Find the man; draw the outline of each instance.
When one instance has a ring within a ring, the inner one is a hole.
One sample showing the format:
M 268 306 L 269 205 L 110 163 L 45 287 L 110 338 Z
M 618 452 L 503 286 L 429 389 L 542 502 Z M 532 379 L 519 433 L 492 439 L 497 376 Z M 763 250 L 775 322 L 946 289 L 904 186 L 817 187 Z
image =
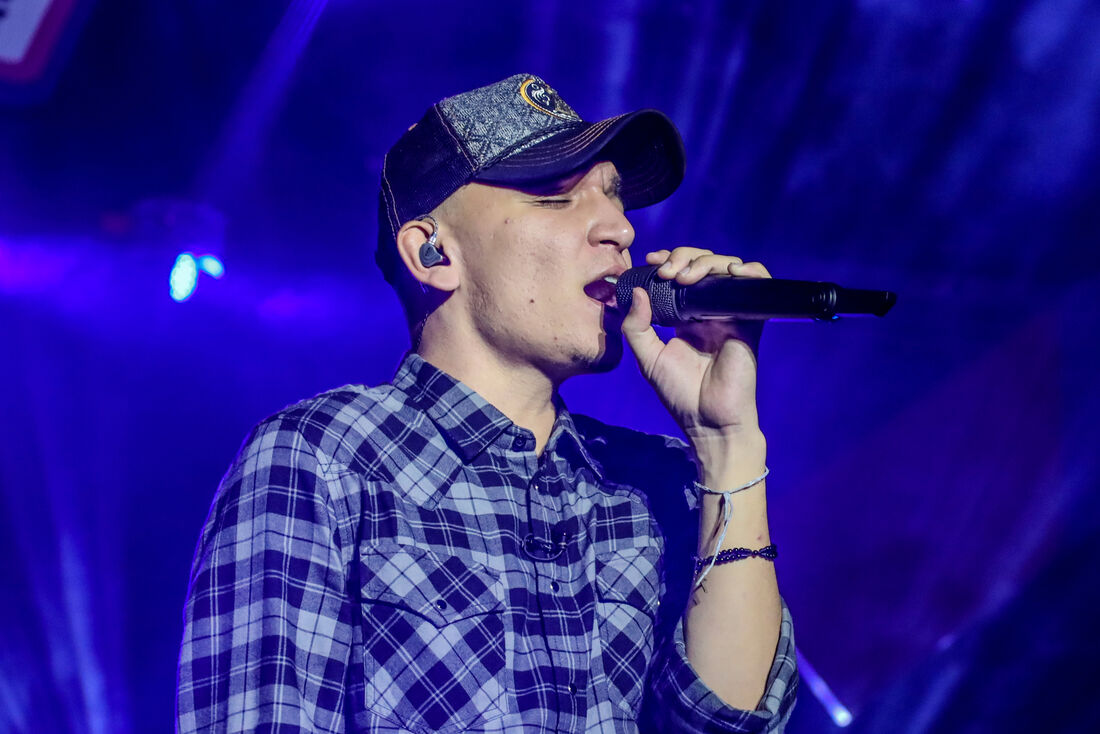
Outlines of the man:
M 665 345 L 650 326 L 649 298 L 636 288 L 629 314 L 619 315 L 604 279 L 628 269 L 634 232 L 624 212 L 668 197 L 683 177 L 683 147 L 671 121 L 652 110 L 586 124 L 541 78 L 519 75 L 439 102 L 393 146 L 382 168 L 378 261 L 405 307 L 414 344 L 389 386 L 347 386 L 293 406 L 258 425 L 223 481 L 200 539 L 186 611 L 178 700 L 179 731 L 228 731 L 780 731 L 790 713 L 797 683 L 790 619 L 777 591 L 765 506 L 765 445 L 754 406 L 757 330 L 712 323 L 684 328 Z M 624 335 L 643 372 L 684 431 L 689 443 L 612 427 L 568 412 L 556 393 L 564 379 L 615 366 Z M 687 247 L 647 254 L 662 276 L 688 285 L 712 273 L 768 277 L 762 265 Z

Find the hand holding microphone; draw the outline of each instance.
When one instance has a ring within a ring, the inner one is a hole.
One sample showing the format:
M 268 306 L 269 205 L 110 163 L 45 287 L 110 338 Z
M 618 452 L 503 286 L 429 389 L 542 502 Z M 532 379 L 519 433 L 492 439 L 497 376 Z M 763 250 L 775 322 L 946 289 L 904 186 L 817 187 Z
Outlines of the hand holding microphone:
M 764 266 L 697 248 L 682 247 L 647 254 L 647 266 L 624 271 L 615 281 L 616 308 L 625 315 L 621 330 L 637 359 L 643 375 L 649 380 L 693 446 L 702 473 L 724 476 L 730 467 L 757 469 L 758 447 L 752 437 L 759 434 L 755 400 L 758 345 L 764 320 L 774 318 L 833 319 L 840 314 L 856 313 L 885 314 L 897 299 L 894 293 L 845 289 L 830 283 L 773 280 Z M 665 342 L 654 330 L 652 324 L 677 326 L 677 337 Z M 634 287 L 643 288 L 636 300 Z

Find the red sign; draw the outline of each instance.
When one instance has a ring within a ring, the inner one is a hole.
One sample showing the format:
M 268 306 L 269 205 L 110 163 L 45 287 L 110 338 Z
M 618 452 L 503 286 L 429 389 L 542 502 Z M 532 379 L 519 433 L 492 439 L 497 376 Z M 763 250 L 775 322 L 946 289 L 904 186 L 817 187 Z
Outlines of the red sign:
M 0 86 L 12 92 L 26 91 L 47 84 L 56 71 L 62 57 L 85 13 L 75 12 L 88 4 L 79 0 L 0 0 Z

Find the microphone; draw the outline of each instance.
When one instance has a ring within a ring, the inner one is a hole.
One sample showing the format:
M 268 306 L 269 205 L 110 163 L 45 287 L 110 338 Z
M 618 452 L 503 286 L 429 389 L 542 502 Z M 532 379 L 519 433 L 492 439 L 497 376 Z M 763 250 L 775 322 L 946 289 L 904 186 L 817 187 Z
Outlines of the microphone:
M 551 561 L 556 559 L 567 549 L 569 537 L 566 532 L 552 533 L 550 540 L 539 538 L 529 531 L 522 541 L 521 548 L 528 557 L 536 561 Z
M 739 319 L 744 320 L 791 319 L 836 320 L 841 315 L 885 315 L 895 303 L 897 296 L 894 292 L 843 288 L 833 283 L 721 275 L 709 275 L 693 285 L 682 285 L 673 280 L 659 278 L 656 273 L 658 265 L 630 268 L 617 278 L 609 276 L 604 279 L 615 286 L 617 308 L 625 314 L 631 308 L 633 287 L 642 287 L 648 294 L 652 305 L 653 323 L 665 326 L 677 326 L 701 320 Z

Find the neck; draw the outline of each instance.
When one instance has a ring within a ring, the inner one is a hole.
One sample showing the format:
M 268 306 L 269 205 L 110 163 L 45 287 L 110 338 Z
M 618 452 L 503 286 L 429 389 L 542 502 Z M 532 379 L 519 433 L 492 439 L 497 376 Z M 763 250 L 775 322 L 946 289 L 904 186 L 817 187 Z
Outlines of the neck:
M 457 330 L 434 328 L 429 320 L 417 352 L 426 361 L 464 383 L 499 410 L 515 424 L 533 432 L 536 442 L 536 452 L 540 454 L 549 439 L 556 416 L 553 399 L 557 386 L 547 375 L 532 365 L 509 361 L 487 350 L 470 349 L 470 344 L 478 342 L 454 336 Z

